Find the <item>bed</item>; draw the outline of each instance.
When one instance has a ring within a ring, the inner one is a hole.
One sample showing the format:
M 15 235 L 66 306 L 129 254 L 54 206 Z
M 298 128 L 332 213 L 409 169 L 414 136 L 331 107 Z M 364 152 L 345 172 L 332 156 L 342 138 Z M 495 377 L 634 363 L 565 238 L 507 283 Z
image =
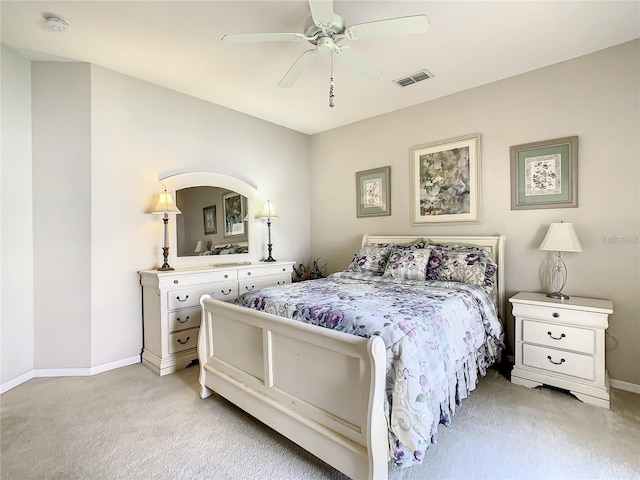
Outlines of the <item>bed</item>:
M 437 442 L 438 424 L 449 425 L 456 407 L 475 387 L 478 376 L 497 359 L 503 334 L 499 318 L 504 318 L 504 236 L 366 236 L 348 269 L 323 279 L 264 289 L 241 296 L 234 305 L 203 297 L 201 301 L 203 312 L 198 348 L 202 399 L 216 392 L 351 478 L 387 479 L 389 460 L 402 467 L 421 462 L 430 445 Z

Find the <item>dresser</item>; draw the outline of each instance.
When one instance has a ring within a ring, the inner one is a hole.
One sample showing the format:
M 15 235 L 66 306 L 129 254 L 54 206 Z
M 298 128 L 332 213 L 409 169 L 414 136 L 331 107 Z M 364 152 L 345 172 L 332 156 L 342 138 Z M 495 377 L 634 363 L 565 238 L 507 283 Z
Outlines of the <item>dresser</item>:
M 544 384 L 568 390 L 582 401 L 606 408 L 610 406 L 610 392 L 609 379 L 605 364 L 605 332 L 608 326 L 608 316 L 613 313 L 613 303 L 608 300 L 573 297 L 567 300 L 559 300 L 547 297 L 545 294 L 521 292 L 509 299 L 515 319 L 515 363 L 511 376 L 511 382 L 531 388 Z
M 291 282 L 294 262 L 257 262 L 252 264 L 178 268 L 172 271 L 145 270 L 139 272 L 143 298 L 143 331 L 144 345 L 141 361 L 159 375 L 164 375 L 185 367 L 197 357 L 197 347 L 201 313 L 199 301 L 202 295 L 207 294 L 216 299 L 226 301 L 233 300 L 243 293 L 250 291 Z

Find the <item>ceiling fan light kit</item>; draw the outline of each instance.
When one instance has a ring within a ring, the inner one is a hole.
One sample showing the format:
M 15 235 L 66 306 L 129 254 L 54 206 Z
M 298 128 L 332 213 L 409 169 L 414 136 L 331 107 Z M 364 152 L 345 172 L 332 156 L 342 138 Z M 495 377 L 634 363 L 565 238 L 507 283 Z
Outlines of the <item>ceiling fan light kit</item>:
M 290 88 L 320 53 L 329 53 L 331 57 L 331 66 L 329 100 L 329 106 L 334 107 L 333 54 L 344 65 L 370 81 L 377 81 L 381 76 L 381 72 L 374 66 L 347 46 L 338 46 L 343 39 L 358 40 L 380 37 L 426 33 L 430 24 L 425 15 L 417 15 L 379 20 L 345 27 L 343 18 L 333 12 L 333 2 L 324 0 L 309 0 L 311 18 L 304 34 L 296 33 L 270 33 L 232 34 L 223 36 L 222 41 L 230 43 L 239 43 L 285 41 L 292 41 L 296 42 L 304 40 L 315 46 L 313 49 L 303 52 L 277 85 L 282 88 Z

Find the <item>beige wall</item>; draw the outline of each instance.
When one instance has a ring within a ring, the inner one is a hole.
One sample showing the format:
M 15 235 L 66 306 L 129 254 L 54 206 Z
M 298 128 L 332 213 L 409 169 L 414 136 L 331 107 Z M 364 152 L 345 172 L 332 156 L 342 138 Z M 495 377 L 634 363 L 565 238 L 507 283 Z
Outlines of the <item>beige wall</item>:
M 2 93 L 13 100 L 2 103 L 2 211 L 2 298 L 13 298 L 1 305 L 2 389 L 10 388 L 34 376 L 94 373 L 139 359 L 142 346 L 141 299 L 138 270 L 153 268 L 161 264 L 162 220 L 146 213 L 162 187 L 158 179 L 171 173 L 208 171 L 236 177 L 257 187 L 256 204 L 271 198 L 281 217 L 272 229 L 275 258 L 303 261 L 309 260 L 310 196 L 309 136 L 182 94 L 91 65 L 79 63 L 29 62 L 3 45 L 2 68 Z M 265 252 L 257 252 L 258 259 L 266 256 L 266 225 L 256 220 L 257 237 Z
M 0 327 L 0 385 L 24 375 L 32 370 L 34 353 L 32 339 L 34 334 L 33 313 L 33 240 L 31 140 L 31 102 L 30 98 L 31 78 L 31 66 L 29 61 L 2 45 L 0 57 L 1 61 L 2 77 L 0 98 L 1 115 L 0 210 Z
M 635 41 L 580 58 L 312 136 L 312 253 L 327 262 L 331 271 L 345 269 L 363 234 L 505 234 L 507 238 L 506 267 L 507 290 L 509 295 L 522 291 L 543 291 L 539 269 L 549 254 L 537 250 L 549 223 L 562 220 L 574 223 L 584 249 L 583 253 L 566 255 L 569 277 L 565 292 L 571 295 L 613 299 L 615 312 L 611 318 L 607 346 L 607 365 L 613 379 L 640 385 L 640 314 L 638 301 L 640 264 L 639 223 L 640 41 Z M 409 208 L 409 147 L 477 132 L 481 134 L 481 222 L 475 225 L 459 226 L 411 226 Z M 579 136 L 579 207 L 566 209 L 510 210 L 510 146 L 573 135 Z M 392 216 L 356 219 L 355 171 L 391 165 Z M 507 321 L 510 344 L 513 340 L 513 323 L 511 317 Z M 606 238 L 628 239 L 617 244 L 607 243 Z M 406 88 L 429 88 L 429 81 Z

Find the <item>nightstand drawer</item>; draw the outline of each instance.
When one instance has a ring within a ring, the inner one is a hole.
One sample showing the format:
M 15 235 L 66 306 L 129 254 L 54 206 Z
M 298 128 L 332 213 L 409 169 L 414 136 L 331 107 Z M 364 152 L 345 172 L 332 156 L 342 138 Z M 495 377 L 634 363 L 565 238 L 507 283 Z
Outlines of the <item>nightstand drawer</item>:
M 179 310 L 168 314 L 169 323 L 168 328 L 169 332 L 173 332 L 187 329 L 197 327 L 200 325 L 201 313 L 201 307 L 194 307 L 194 308 Z
M 539 306 L 523 304 L 513 304 L 513 315 L 518 317 L 542 320 L 554 323 L 558 323 L 557 322 L 606 328 L 607 324 L 607 316 L 599 313 L 564 308 L 561 304 L 557 306 Z
M 198 328 L 191 329 L 182 331 L 169 335 L 169 354 L 177 353 L 178 352 L 193 348 L 196 348 L 199 330 Z
M 559 324 L 555 324 L 526 320 L 522 320 L 522 342 L 534 343 L 560 349 L 569 350 L 589 354 L 595 354 L 595 331 L 591 330 Z
M 595 358 L 591 356 L 543 347 L 532 345 L 522 344 L 522 364 L 527 366 L 593 381 L 595 378 Z

